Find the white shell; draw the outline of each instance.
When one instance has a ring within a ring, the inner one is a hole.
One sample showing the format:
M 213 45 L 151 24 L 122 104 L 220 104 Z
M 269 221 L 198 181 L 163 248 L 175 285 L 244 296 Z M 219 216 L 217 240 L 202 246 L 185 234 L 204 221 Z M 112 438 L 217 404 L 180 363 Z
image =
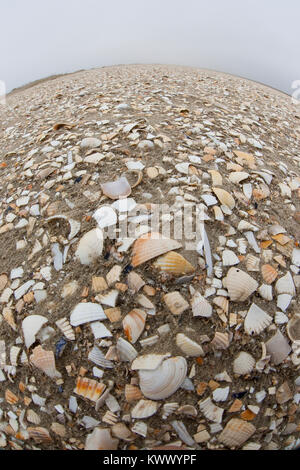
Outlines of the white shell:
M 229 250 L 225 249 L 222 254 L 222 258 L 223 266 L 232 266 L 238 264 L 240 262 L 238 258 L 232 250 Z
M 253 369 L 255 365 L 255 359 L 248 353 L 244 352 L 240 352 L 236 358 L 233 363 L 233 370 L 235 374 L 240 375 L 248 375 Z
M 246 258 L 246 267 L 248 271 L 259 271 L 260 258 L 259 260 L 259 258 L 252 255 L 247 255 Z
M 75 339 L 75 334 L 67 318 L 63 318 L 56 321 L 56 324 L 65 336 L 68 339 L 72 341 L 76 340 Z
M 75 253 L 75 257 L 84 265 L 89 265 L 98 258 L 102 254 L 103 248 L 103 232 L 98 227 L 86 233 L 80 240 L 77 249 Z
M 291 273 L 288 271 L 285 276 L 284 276 L 277 280 L 277 281 L 275 285 L 275 289 L 278 294 L 288 294 L 292 296 L 294 296 L 296 292 L 295 291 L 295 287 Z
M 292 300 L 292 296 L 289 294 L 279 294 L 277 298 L 277 307 L 278 307 L 284 312 L 286 311 L 290 304 Z
M 35 337 L 38 332 L 44 324 L 48 322 L 48 320 L 46 317 L 38 315 L 30 315 L 24 319 L 22 323 L 22 327 L 25 343 L 27 350 L 35 341 Z
M 127 341 L 124 339 L 120 337 L 117 342 L 116 347 L 118 355 L 120 360 L 124 362 L 130 362 L 134 360 L 137 356 L 138 354 L 134 347 Z
M 70 317 L 70 322 L 72 326 L 78 326 L 85 323 L 92 322 L 99 320 L 103 320 L 107 318 L 101 306 L 98 304 L 90 302 L 85 302 L 87 303 L 82 302 L 77 305 L 73 310 Z
M 115 289 L 112 290 L 105 294 L 98 294 L 96 298 L 96 300 L 100 302 L 100 303 L 110 307 L 115 307 L 119 293 L 119 291 Z
M 300 249 L 298 248 L 294 248 L 292 254 L 292 264 L 296 266 L 300 267 Z
M 118 439 L 114 439 L 111 437 L 111 433 L 110 429 L 95 428 L 91 434 L 87 436 L 85 446 L 85 450 L 117 450 L 119 441 Z
M 172 402 L 174 403 L 167 403 L 163 405 L 162 415 L 162 419 L 167 419 L 169 415 L 170 415 L 176 411 L 178 409 L 179 405 L 177 402 Z
M 176 343 L 179 348 L 184 352 L 186 356 L 194 357 L 203 356 L 205 355 L 203 350 L 201 346 L 197 343 L 186 336 L 186 335 L 179 333 L 176 337 Z
M 161 364 L 163 360 L 171 356 L 168 352 L 167 354 L 150 354 L 142 355 L 136 358 L 133 362 L 131 366 L 132 371 L 133 370 L 141 370 L 139 369 L 148 370 L 154 370 L 158 368 Z
M 249 174 L 245 172 L 233 172 L 229 174 L 229 180 L 233 183 L 238 184 L 242 181 L 248 178 L 249 176 Z
M 264 284 L 259 287 L 258 291 L 262 298 L 269 301 L 272 301 L 273 297 L 272 292 L 272 286 L 270 285 Z
M 140 388 L 144 396 L 153 400 L 158 400 L 166 398 L 172 395 L 181 385 L 186 378 L 187 368 L 186 360 L 182 357 L 172 357 L 174 358 L 166 359 L 156 370 L 139 370 Z
M 218 388 L 213 391 L 213 400 L 217 402 L 222 401 L 226 401 L 229 393 L 230 387 L 228 386 L 229 387 L 222 388 Z
M 271 324 L 272 318 L 255 304 L 253 303 L 250 308 L 245 319 L 244 324 L 244 328 L 246 333 L 250 335 L 257 334 L 261 333 L 265 328 Z
M 104 355 L 101 351 L 97 346 L 94 346 L 92 350 L 90 352 L 88 356 L 88 359 L 93 362 L 97 365 L 104 368 L 112 368 L 115 366 L 114 365 L 110 360 L 106 359 Z
M 198 316 L 202 317 L 206 317 L 207 318 L 212 316 L 213 311 L 212 307 L 208 301 L 198 292 L 195 292 L 195 293 L 192 298 L 191 303 L 194 318 Z
M 149 417 L 153 415 L 157 412 L 159 406 L 158 403 L 151 400 L 140 400 L 131 411 L 131 417 L 135 419 L 144 419 Z
M 228 291 L 231 301 L 242 302 L 244 301 L 257 289 L 258 285 L 257 281 L 253 279 L 250 275 L 243 271 L 237 268 L 231 268 L 228 272 L 226 278 L 222 280 L 225 288 L 226 287 Z
M 117 224 L 118 218 L 116 213 L 114 209 L 109 206 L 103 206 L 96 210 L 96 211 L 93 215 L 93 217 L 96 221 L 99 228 L 102 229 L 112 226 Z
M 217 423 L 221 423 L 224 410 L 224 409 L 221 408 L 216 406 L 212 401 L 210 397 L 208 397 L 208 398 L 200 402 L 199 401 L 199 405 L 200 409 L 206 418 L 211 421 Z

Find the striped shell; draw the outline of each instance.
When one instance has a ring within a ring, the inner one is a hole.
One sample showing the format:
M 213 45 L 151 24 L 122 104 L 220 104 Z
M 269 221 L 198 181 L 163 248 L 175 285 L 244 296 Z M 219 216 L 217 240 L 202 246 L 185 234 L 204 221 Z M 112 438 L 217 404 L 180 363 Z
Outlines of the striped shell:
M 246 316 L 244 323 L 244 329 L 246 333 L 250 335 L 257 334 L 261 333 L 266 327 L 270 325 L 272 321 L 272 317 L 271 317 L 255 304 L 253 303 L 250 308 Z
M 157 412 L 159 404 L 151 400 L 140 400 L 131 411 L 131 417 L 135 419 L 144 419 L 149 417 L 153 415 Z
M 239 259 L 232 250 L 225 249 L 222 254 L 222 260 L 223 266 L 232 266 L 238 264 L 239 264 L 240 260 Z
M 182 275 L 191 273 L 195 271 L 195 269 L 183 256 L 173 251 L 171 251 L 161 257 L 159 257 L 153 265 L 154 267 L 159 269 L 165 272 L 176 275 Z
M 75 340 L 75 334 L 67 318 L 63 318 L 57 321 L 56 320 L 56 324 L 61 331 L 68 340 L 73 341 Z
M 138 386 L 127 384 L 125 386 L 125 398 L 128 403 L 133 402 L 131 401 L 136 401 L 142 398 L 142 394 Z
M 29 438 L 34 440 L 35 442 L 43 444 L 50 444 L 52 443 L 52 439 L 47 429 L 42 427 L 28 427 Z
M 240 352 L 235 360 L 234 359 L 233 366 L 233 370 L 235 374 L 240 375 L 248 375 L 253 369 L 255 365 L 255 359 L 249 354 L 245 352 Z
M 181 243 L 163 236 L 160 234 L 155 232 L 151 232 L 141 236 L 135 243 L 133 249 L 132 266 L 135 267 L 139 266 L 139 265 L 170 251 L 182 247 Z
M 43 350 L 42 346 L 38 346 L 33 349 L 33 353 L 30 357 L 30 361 L 33 365 L 39 369 L 51 378 L 60 378 L 61 374 L 56 370 L 54 355 L 53 351 L 49 351 Z
M 120 360 L 120 361 L 127 362 L 131 362 L 136 358 L 138 354 L 134 347 L 127 341 L 124 339 L 120 337 L 117 341 L 116 347 L 118 356 Z
M 221 423 L 224 410 L 213 403 L 210 397 L 208 397 L 208 398 L 200 402 L 199 401 L 199 405 L 200 409 L 206 418 L 211 421 L 217 423 Z
M 208 301 L 198 292 L 195 292 L 192 298 L 191 303 L 194 318 L 198 316 L 202 317 L 206 317 L 207 318 L 212 316 L 213 311 L 212 307 Z
M 211 346 L 215 349 L 217 349 L 224 350 L 228 348 L 230 343 L 230 337 L 228 333 L 215 332 L 215 335 L 213 339 L 210 343 Z
M 268 264 L 266 264 L 261 267 L 261 270 L 264 281 L 268 284 L 272 284 L 274 282 L 278 275 L 278 271 L 270 265 Z
M 193 357 L 204 356 L 204 352 L 201 346 L 197 343 L 186 336 L 186 335 L 180 333 L 176 335 L 176 343 L 183 353 L 187 356 Z
M 79 376 L 77 379 L 76 386 L 73 392 L 80 396 L 88 399 L 94 402 L 96 402 L 103 393 L 106 387 L 104 383 L 100 383 L 92 379 L 86 378 Z
M 130 342 L 134 344 L 143 332 L 145 325 L 147 315 L 144 310 L 140 309 L 134 309 L 127 314 L 124 318 L 122 323 L 125 335 Z
M 228 291 L 231 301 L 242 302 L 246 300 L 258 287 L 257 281 L 253 279 L 250 275 L 243 271 L 239 269 L 235 268 L 231 268 L 228 272 L 227 276 L 223 281 L 224 287 L 226 287 Z
M 228 447 L 240 447 L 244 443 L 254 434 L 256 430 L 255 426 L 250 423 L 243 420 L 242 419 L 232 418 L 227 424 L 226 426 L 218 437 L 219 441 Z
M 93 322 L 99 320 L 105 320 L 106 316 L 104 313 L 103 309 L 100 305 L 96 303 L 88 302 L 84 303 L 82 302 L 77 305 L 73 310 L 70 317 L 70 322 L 72 326 L 77 326 L 81 325 L 85 323 Z

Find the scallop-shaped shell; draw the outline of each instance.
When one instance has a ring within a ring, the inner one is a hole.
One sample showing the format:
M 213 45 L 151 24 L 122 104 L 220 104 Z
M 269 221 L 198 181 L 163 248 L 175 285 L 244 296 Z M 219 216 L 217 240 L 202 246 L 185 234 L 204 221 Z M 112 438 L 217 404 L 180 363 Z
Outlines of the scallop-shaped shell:
M 246 333 L 250 335 L 257 334 L 261 333 L 266 327 L 270 325 L 272 321 L 272 317 L 271 317 L 259 307 L 253 303 L 250 308 L 245 319 L 244 324 L 244 328 Z
M 215 331 L 215 335 L 213 339 L 210 343 L 211 346 L 215 349 L 217 349 L 224 350 L 228 348 L 230 343 L 230 337 L 228 333 L 216 332 Z
M 234 199 L 231 194 L 224 190 L 220 188 L 217 188 L 213 187 L 212 189 L 214 193 L 217 197 L 222 205 L 226 206 L 231 210 L 235 207 L 235 203 Z
M 168 352 L 167 354 L 148 354 L 142 355 L 138 357 L 132 362 L 131 369 L 134 370 L 154 370 L 158 368 L 160 366 L 164 359 L 165 359 L 171 356 Z
M 123 325 L 124 332 L 127 338 L 130 342 L 134 344 L 143 332 L 145 325 L 147 314 L 141 309 L 134 309 L 127 314 L 124 318 L 122 323 Z
M 163 299 L 167 306 L 170 311 L 175 315 L 179 315 L 189 308 L 189 305 L 187 301 L 183 298 L 179 292 L 175 291 L 176 292 L 171 292 L 165 295 L 164 295 Z
M 211 317 L 213 312 L 212 306 L 210 304 L 199 292 L 195 292 L 192 298 L 191 304 L 193 313 L 193 316 L 198 317 L 196 316 L 207 317 Z
M 95 380 L 79 376 L 77 379 L 76 386 L 74 390 L 74 394 L 75 393 L 78 395 L 88 399 L 94 402 L 96 402 L 100 397 L 103 393 L 106 387 L 105 384 L 97 382 Z
M 138 386 L 127 384 L 125 386 L 125 398 L 127 402 L 137 401 L 138 400 L 142 398 L 142 394 Z
M 145 281 L 141 278 L 141 276 L 133 271 L 131 272 L 130 272 L 127 279 L 128 279 L 128 285 L 129 289 L 135 293 L 136 293 L 145 285 Z
M 110 429 L 98 428 L 98 427 L 93 430 L 93 432 L 87 436 L 85 446 L 85 450 L 118 450 L 119 439 L 112 438 Z
M 29 438 L 34 440 L 35 442 L 43 444 L 50 444 L 52 443 L 52 439 L 47 429 L 42 427 L 28 427 Z
M 27 350 L 35 341 L 35 337 L 38 332 L 44 324 L 48 322 L 48 320 L 46 317 L 39 315 L 29 315 L 24 319 L 22 323 L 22 327 L 25 343 Z
M 292 296 L 294 296 L 296 292 L 295 287 L 291 273 L 288 271 L 285 276 L 284 276 L 279 279 L 278 280 L 275 285 L 275 289 L 278 294 L 288 294 Z
M 113 182 L 108 182 L 100 185 L 103 192 L 103 194 L 113 200 L 126 198 L 127 197 L 131 194 L 131 188 L 128 181 L 126 177 L 122 177 L 117 180 Z
M 239 264 L 240 260 L 239 259 L 232 250 L 225 249 L 222 254 L 222 260 L 223 266 L 232 266 L 238 264 Z
M 203 356 L 205 355 L 203 350 L 201 346 L 197 343 L 186 336 L 186 335 L 180 333 L 176 335 L 176 343 L 177 345 L 186 356 L 194 357 Z
M 268 284 L 272 284 L 274 282 L 278 275 L 278 271 L 273 267 L 269 264 L 266 264 L 261 267 L 261 270 L 264 281 Z
M 166 419 L 173 413 L 178 409 L 179 405 L 177 402 L 172 402 L 174 403 L 167 403 L 163 405 L 162 414 L 162 419 Z
M 75 334 L 67 318 L 63 318 L 57 321 L 56 320 L 56 324 L 61 331 L 68 340 L 73 341 L 75 340 Z
M 199 405 L 200 409 L 206 418 L 211 421 L 217 423 L 221 423 L 224 410 L 213 403 L 210 397 L 208 397 L 208 398 L 200 402 L 199 401 Z
M 131 417 L 135 419 L 144 419 L 154 415 L 157 411 L 159 406 L 158 403 L 155 402 L 151 400 L 140 400 L 131 411 Z
M 300 313 L 298 313 L 293 316 L 290 320 L 287 325 L 287 333 L 292 342 L 297 344 L 300 345 Z
M 30 361 L 33 365 L 39 369 L 51 378 L 60 378 L 61 374 L 56 370 L 54 354 L 52 351 L 48 351 L 44 350 L 41 346 L 37 346 L 37 347 L 33 349 L 33 353 L 30 357 Z
M 99 304 L 90 302 L 83 302 L 76 305 L 71 314 L 70 318 L 70 322 L 72 326 L 78 326 L 85 323 L 93 322 L 99 320 L 104 320 L 107 318 L 104 313 L 103 309 Z
M 246 267 L 248 271 L 259 271 L 260 258 L 259 260 L 259 258 L 254 256 L 255 255 L 247 255 L 246 260 Z
M 227 276 L 223 281 L 224 287 L 226 287 L 228 291 L 231 301 L 242 302 L 246 300 L 258 287 L 257 281 L 253 279 L 250 275 L 243 271 L 239 269 L 235 268 L 231 268 L 228 272 Z
M 254 425 L 241 419 L 236 418 L 232 418 L 227 424 L 226 426 L 218 437 L 218 440 L 225 445 L 230 448 L 235 447 L 240 447 L 244 443 L 255 433 L 256 429 Z
M 78 244 L 77 249 L 75 253 L 75 257 L 79 260 L 81 264 L 85 265 L 89 265 L 93 263 L 102 253 L 103 249 L 103 231 L 99 228 L 95 228 L 85 234 L 80 240 Z
M 164 399 L 172 395 L 181 385 L 186 378 L 187 368 L 186 360 L 182 357 L 174 357 L 166 360 L 155 370 L 139 370 L 140 386 L 141 390 L 144 396 L 152 400 L 159 400 Z
M 255 365 L 255 360 L 249 353 L 245 352 L 241 351 L 236 358 L 233 363 L 233 370 L 235 374 L 240 375 L 246 375 L 251 373 Z
M 134 347 L 127 341 L 124 339 L 120 337 L 117 341 L 116 347 L 117 351 L 120 361 L 129 362 L 133 361 L 137 356 L 138 354 Z
M 174 251 L 170 251 L 170 252 L 161 257 L 159 257 L 153 265 L 154 267 L 159 269 L 165 272 L 176 275 L 182 275 L 191 273 L 195 271 L 195 268 L 182 256 Z
M 181 243 L 163 236 L 160 234 L 155 232 L 151 232 L 141 236 L 135 243 L 133 249 L 132 266 L 136 267 L 143 263 L 159 256 L 165 253 L 179 248 L 182 246 Z

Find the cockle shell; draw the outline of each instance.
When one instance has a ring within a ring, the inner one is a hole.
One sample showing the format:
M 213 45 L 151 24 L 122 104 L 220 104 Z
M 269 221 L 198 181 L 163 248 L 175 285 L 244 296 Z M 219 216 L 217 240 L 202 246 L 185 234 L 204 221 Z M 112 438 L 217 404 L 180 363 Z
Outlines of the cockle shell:
M 246 258 L 246 267 L 248 271 L 259 271 L 259 266 L 260 260 L 259 258 L 254 256 L 255 255 L 247 255 Z
M 41 346 L 37 346 L 37 347 L 33 349 L 33 353 L 30 357 L 30 361 L 33 365 L 39 369 L 51 378 L 60 378 L 61 374 L 56 369 L 54 355 L 53 351 L 48 351 L 44 350 Z
M 170 311 L 175 315 L 179 315 L 189 308 L 189 305 L 187 301 L 183 298 L 179 292 L 175 291 L 176 292 L 171 292 L 165 295 L 164 295 L 163 299 L 167 306 Z
M 78 304 L 73 310 L 70 317 L 70 322 L 72 326 L 79 326 L 79 325 L 99 320 L 103 320 L 107 318 L 104 313 L 103 309 L 99 304 L 90 302 L 83 302 Z
M 292 296 L 294 296 L 296 292 L 295 287 L 291 273 L 288 271 L 285 276 L 282 277 L 276 282 L 275 287 L 277 294 L 288 294 Z
M 134 309 L 127 314 L 124 318 L 122 323 L 123 325 L 124 332 L 127 338 L 130 342 L 134 344 L 143 332 L 145 325 L 147 315 L 144 310 L 140 309 Z
M 263 284 L 259 287 L 258 291 L 262 298 L 266 299 L 264 300 L 272 301 L 273 299 L 272 291 L 272 287 L 271 285 Z
M 199 405 L 200 409 L 206 418 L 211 421 L 217 423 L 221 423 L 224 410 L 213 403 L 210 397 L 208 397 L 208 398 L 200 402 L 199 401 Z
M 300 345 L 300 313 L 296 313 L 290 320 L 287 325 L 287 326 L 286 330 L 288 335 L 292 342 L 297 344 Z
M 155 232 L 151 232 L 141 236 L 135 243 L 133 249 L 132 266 L 136 267 L 145 262 L 149 260 L 159 256 L 169 251 L 180 248 L 182 245 L 178 242 L 162 236 L 161 234 Z
M 131 193 L 131 188 L 128 181 L 126 177 L 122 177 L 117 180 L 113 182 L 108 182 L 100 185 L 104 195 L 114 200 L 127 198 Z
M 251 437 L 255 433 L 256 429 L 254 425 L 241 419 L 236 418 L 232 418 L 227 424 L 226 426 L 218 437 L 218 440 L 228 447 L 232 448 L 233 447 L 239 447 Z
M 261 270 L 264 281 L 268 284 L 272 284 L 275 280 L 277 278 L 278 272 L 277 270 L 270 265 L 268 264 L 266 264 L 261 267 Z
M 139 370 L 140 386 L 142 392 L 144 396 L 152 400 L 159 400 L 164 399 L 172 395 L 181 385 L 186 378 L 187 368 L 187 364 L 185 358 L 178 356 L 180 357 L 174 357 L 167 359 L 155 370 Z
M 63 318 L 57 321 L 56 320 L 56 324 L 68 340 L 73 341 L 75 340 L 75 334 L 67 318 Z
M 231 268 L 228 272 L 226 278 L 223 279 L 223 285 L 227 288 L 231 301 L 242 302 L 246 300 L 258 287 L 257 281 L 253 279 L 250 275 L 241 270 L 237 268 Z
M 207 318 L 212 316 L 213 311 L 212 307 L 208 301 L 198 292 L 195 292 L 192 298 L 191 303 L 194 318 L 198 316 L 202 317 L 206 317 Z
M 279 330 L 266 342 L 266 348 L 267 352 L 271 357 L 271 361 L 276 365 L 282 363 L 287 357 L 291 353 L 291 348 L 287 340 Z
M 48 322 L 48 320 L 46 317 L 39 315 L 29 315 L 24 319 L 22 323 L 22 327 L 25 343 L 26 348 L 29 349 L 31 345 L 35 342 L 35 337 L 38 332 L 42 327 L 42 326 Z
M 85 450 L 117 450 L 118 448 L 119 440 L 111 437 L 111 433 L 110 429 L 106 429 L 97 427 L 93 431 L 92 433 L 87 436 L 85 446 Z
M 215 194 L 219 200 L 222 205 L 226 206 L 231 210 L 235 207 L 235 203 L 234 199 L 231 195 L 231 194 L 224 190 L 220 188 L 213 187 L 212 189 Z
M 240 375 L 246 375 L 250 374 L 253 369 L 255 365 L 255 359 L 248 353 L 241 351 L 236 358 L 233 363 L 233 370 L 235 374 Z
M 203 356 L 205 355 L 203 350 L 201 346 L 197 343 L 186 336 L 186 335 L 180 333 L 176 335 L 176 343 L 179 348 L 184 352 L 186 356 L 194 357 Z
M 230 343 L 230 337 L 228 333 L 224 333 L 216 331 L 213 339 L 210 343 L 211 346 L 215 349 L 217 349 L 224 350 L 228 348 Z
M 153 265 L 154 267 L 171 274 L 178 275 L 182 275 L 191 273 L 195 271 L 195 269 L 183 256 L 173 251 L 171 251 L 161 257 L 159 257 Z
M 85 234 L 80 240 L 75 253 L 75 257 L 79 260 L 81 264 L 85 265 L 89 265 L 93 263 L 102 253 L 103 249 L 103 231 L 99 228 L 95 228 Z
M 257 334 L 261 333 L 265 328 L 271 324 L 272 318 L 259 307 L 253 303 L 250 308 L 245 319 L 244 324 L 244 328 L 246 333 L 250 335 Z
M 103 393 L 106 387 L 105 384 L 97 382 L 95 380 L 79 376 L 77 379 L 76 386 L 74 390 L 74 393 L 85 398 L 87 398 L 92 401 L 96 402 L 100 397 Z
M 138 354 L 134 347 L 127 341 L 124 339 L 120 337 L 117 341 L 116 347 L 117 349 L 117 353 L 119 357 L 120 361 L 126 362 L 130 362 L 134 360 L 137 356 Z
M 153 415 L 157 412 L 159 405 L 155 402 L 151 400 L 140 400 L 131 411 L 131 417 L 135 419 L 144 419 L 149 417 Z

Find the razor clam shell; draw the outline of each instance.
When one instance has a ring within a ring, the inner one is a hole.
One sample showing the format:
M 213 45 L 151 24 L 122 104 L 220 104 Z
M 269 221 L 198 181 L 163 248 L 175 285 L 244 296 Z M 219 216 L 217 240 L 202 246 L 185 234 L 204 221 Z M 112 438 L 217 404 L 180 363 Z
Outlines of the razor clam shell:
M 287 357 L 291 353 L 291 348 L 287 340 L 283 334 L 278 329 L 276 333 L 266 342 L 266 349 L 268 353 L 271 357 L 271 361 L 276 365 L 282 363 Z
M 173 394 L 181 385 L 186 377 L 187 371 L 187 365 L 186 360 L 182 357 L 174 357 L 166 360 L 155 370 L 139 370 L 140 388 L 145 397 L 154 400 L 158 400 L 167 398 Z
M 39 315 L 29 315 L 23 320 L 22 325 L 22 329 L 26 348 L 29 349 L 31 345 L 35 342 L 35 337 L 36 335 L 42 327 L 42 326 L 48 322 L 48 320 L 46 317 Z
M 251 373 L 255 365 L 255 360 L 250 354 L 243 351 L 242 352 L 241 351 L 233 362 L 233 372 L 237 375 L 247 375 Z
M 105 357 L 101 350 L 96 346 L 95 345 L 88 355 L 88 359 L 97 365 L 104 368 L 114 368 L 114 366 L 113 362 L 105 358 Z
M 99 304 L 89 302 L 83 303 L 83 302 L 78 304 L 73 310 L 70 317 L 70 322 L 72 326 L 78 326 L 86 323 L 93 322 L 99 320 L 104 320 L 107 318 L 102 308 Z
M 236 418 L 232 418 L 227 424 L 226 426 L 218 437 L 218 440 L 225 445 L 230 448 L 235 447 L 239 448 L 243 444 L 255 433 L 256 429 L 254 425 L 241 419 Z
M 225 410 L 215 405 L 212 401 L 210 397 L 208 397 L 208 398 L 200 402 L 199 401 L 199 405 L 200 409 L 206 418 L 210 421 L 221 424 L 223 415 L 224 411 Z
M 271 324 L 272 318 L 255 304 L 253 303 L 250 308 L 245 319 L 244 324 L 244 329 L 247 334 L 251 335 L 256 334 L 260 334 L 265 328 Z
M 202 348 L 199 344 L 194 341 L 193 341 L 185 335 L 180 333 L 179 332 L 176 336 L 176 343 L 177 345 L 181 350 L 187 356 L 193 357 L 204 356 L 205 354 Z
M 119 440 L 111 437 L 111 433 L 110 429 L 107 429 L 96 427 L 91 434 L 87 435 L 85 446 L 85 450 L 117 450 L 118 448 Z
M 119 356 L 120 361 L 127 362 L 131 362 L 138 356 L 138 352 L 135 349 L 129 342 L 124 339 L 120 337 L 117 341 L 116 347 L 118 356 Z
M 141 399 L 135 406 L 131 411 L 131 417 L 134 419 L 144 419 L 154 415 L 157 412 L 159 405 L 158 403 L 151 400 L 145 400 Z
M 237 268 L 230 268 L 227 274 L 226 278 L 223 279 L 224 286 L 228 291 L 231 301 L 242 302 L 246 300 L 258 287 L 257 281 L 252 278 L 249 274 Z

